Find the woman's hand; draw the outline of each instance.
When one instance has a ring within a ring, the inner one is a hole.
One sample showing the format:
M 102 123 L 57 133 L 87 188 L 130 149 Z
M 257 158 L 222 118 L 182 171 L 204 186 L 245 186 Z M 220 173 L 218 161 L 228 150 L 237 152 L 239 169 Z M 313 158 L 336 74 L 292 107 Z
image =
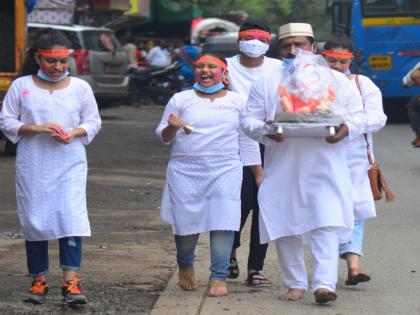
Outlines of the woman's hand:
M 87 133 L 85 129 L 83 128 L 76 128 L 68 132 L 64 131 L 64 130 L 60 133 L 54 136 L 55 139 L 59 142 L 63 144 L 68 144 L 73 141 L 74 138 L 83 137 L 87 135 Z
M 340 141 L 346 137 L 349 133 L 348 126 L 345 124 L 341 124 L 339 127 L 339 128 L 335 134 L 336 135 L 325 137 L 326 141 L 331 144 L 336 143 Z
M 51 135 L 55 133 L 59 133 L 64 131 L 60 125 L 50 122 L 52 123 L 47 123 L 42 125 L 38 125 L 34 128 L 36 133 L 47 133 L 51 134 Z
M 184 121 L 181 118 L 174 114 L 170 114 L 167 121 L 168 125 L 163 129 L 161 134 L 162 138 L 165 142 L 169 142 L 173 140 L 175 138 L 178 131 L 184 125 Z
M 43 125 L 37 126 L 38 128 L 38 132 L 43 133 L 47 133 L 51 135 L 55 140 L 63 144 L 68 144 L 74 139 L 75 135 L 75 130 L 68 132 L 67 132 L 59 125 L 55 123 L 48 123 Z
M 174 129 L 178 129 L 182 127 L 184 124 L 183 120 L 181 118 L 174 114 L 170 114 L 167 121 L 168 121 L 169 126 Z

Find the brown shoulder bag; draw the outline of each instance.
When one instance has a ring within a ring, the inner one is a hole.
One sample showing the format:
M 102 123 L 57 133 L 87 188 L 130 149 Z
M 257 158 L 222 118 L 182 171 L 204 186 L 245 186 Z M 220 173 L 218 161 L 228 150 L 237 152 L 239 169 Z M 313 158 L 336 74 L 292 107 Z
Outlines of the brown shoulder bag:
M 375 201 L 379 200 L 383 198 L 383 192 L 385 192 L 386 202 L 392 202 L 394 198 L 393 194 L 390 190 L 384 176 L 380 166 L 376 161 L 373 161 L 370 151 L 370 148 L 367 136 L 365 132 L 364 137 L 366 142 L 367 154 L 368 160 L 371 167 L 368 171 L 368 175 L 373 196 Z M 357 87 L 361 94 L 359 79 L 357 75 L 355 77 Z

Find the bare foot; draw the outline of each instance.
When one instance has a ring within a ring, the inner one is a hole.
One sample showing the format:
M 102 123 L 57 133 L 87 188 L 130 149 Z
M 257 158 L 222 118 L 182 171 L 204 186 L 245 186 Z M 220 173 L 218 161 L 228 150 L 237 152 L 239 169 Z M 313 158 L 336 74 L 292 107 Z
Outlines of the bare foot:
M 285 293 L 280 295 L 279 298 L 280 300 L 287 301 L 296 301 L 302 298 L 305 292 L 305 290 L 293 288 L 291 288 Z
M 209 281 L 208 290 L 208 296 L 211 297 L 218 297 L 227 296 L 228 294 L 228 289 L 227 284 L 225 281 L 221 280 L 211 280 Z
M 194 269 L 193 267 L 181 268 L 180 266 L 179 271 L 179 285 L 183 290 L 188 291 L 194 291 L 198 289 L 197 283 L 195 278 Z
M 329 302 L 332 301 L 336 300 L 337 296 L 337 294 L 336 293 L 325 288 L 321 288 L 317 290 L 316 289 L 314 296 L 315 294 L 315 301 L 320 304 L 324 304 Z

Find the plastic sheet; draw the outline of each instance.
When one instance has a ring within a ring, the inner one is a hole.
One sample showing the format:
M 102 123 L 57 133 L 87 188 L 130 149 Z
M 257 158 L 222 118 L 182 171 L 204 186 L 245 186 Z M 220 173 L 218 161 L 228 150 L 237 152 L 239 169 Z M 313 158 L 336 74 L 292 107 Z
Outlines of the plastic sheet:
M 301 50 L 299 50 L 295 59 L 289 64 L 284 67 L 280 82 L 277 89 L 278 97 L 278 101 L 273 122 L 266 125 L 265 130 L 265 134 L 281 133 L 287 136 L 321 137 L 335 134 L 335 127 L 338 127 L 342 122 L 341 117 L 333 113 L 330 108 L 335 100 L 336 94 L 336 85 L 335 78 L 328 65 L 322 56 Z

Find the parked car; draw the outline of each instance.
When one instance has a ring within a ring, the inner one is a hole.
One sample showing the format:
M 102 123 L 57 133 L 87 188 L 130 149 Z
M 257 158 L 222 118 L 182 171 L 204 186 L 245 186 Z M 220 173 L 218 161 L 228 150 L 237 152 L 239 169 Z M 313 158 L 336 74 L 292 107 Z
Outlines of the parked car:
M 126 54 L 110 29 L 76 25 L 69 26 L 65 25 L 57 25 L 37 23 L 28 23 L 28 48 L 31 44 L 35 34 L 39 29 L 48 27 L 62 31 L 68 38 L 71 42 L 73 51 L 69 70 L 72 75 L 87 81 L 90 85 L 95 95 L 100 98 L 117 97 L 128 97 L 129 77 L 126 73 L 128 60 Z
M 221 35 L 217 35 L 209 37 L 204 41 L 203 47 L 203 53 L 215 53 L 222 57 L 228 58 L 233 56 L 239 53 L 237 32 L 229 32 Z M 278 58 L 278 42 L 277 38 L 274 34 L 271 42 L 270 47 L 266 55 L 273 58 Z

